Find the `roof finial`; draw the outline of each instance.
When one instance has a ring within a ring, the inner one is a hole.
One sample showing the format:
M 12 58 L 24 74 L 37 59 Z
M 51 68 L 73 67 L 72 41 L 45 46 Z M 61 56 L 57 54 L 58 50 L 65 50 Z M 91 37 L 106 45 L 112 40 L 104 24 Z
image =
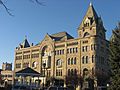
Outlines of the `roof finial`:
M 92 6 L 92 2 L 90 2 L 90 6 Z

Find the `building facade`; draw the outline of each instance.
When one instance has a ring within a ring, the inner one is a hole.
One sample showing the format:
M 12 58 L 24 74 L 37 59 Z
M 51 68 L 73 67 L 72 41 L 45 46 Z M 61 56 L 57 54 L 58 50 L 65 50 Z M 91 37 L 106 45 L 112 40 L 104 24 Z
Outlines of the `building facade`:
M 46 34 L 44 38 L 41 42 L 36 45 L 30 45 L 27 40 L 27 37 L 15 50 L 14 71 L 16 72 L 27 67 L 30 67 L 36 71 L 40 72 L 41 74 L 44 70 L 43 65 L 44 62 L 46 64 L 45 68 L 45 75 L 48 77 L 53 77 L 57 79 L 63 79 L 66 77 L 64 76 L 77 75 L 84 75 L 87 71 L 90 74 L 98 75 L 96 79 L 99 80 L 103 74 L 106 75 L 107 75 L 108 69 L 108 62 L 107 64 L 108 56 L 108 40 L 107 42 L 105 33 L 106 31 L 103 25 L 103 21 L 102 21 L 101 17 L 98 16 L 92 4 L 91 3 L 77 31 L 78 33 L 78 37 L 76 38 L 72 37 L 71 35 L 66 32 L 60 32 L 52 35 Z
M 8 84 L 13 84 L 13 74 L 12 67 L 12 63 L 6 63 L 8 62 L 2 64 L 2 66 L 1 77 L 2 75 L 2 80 Z

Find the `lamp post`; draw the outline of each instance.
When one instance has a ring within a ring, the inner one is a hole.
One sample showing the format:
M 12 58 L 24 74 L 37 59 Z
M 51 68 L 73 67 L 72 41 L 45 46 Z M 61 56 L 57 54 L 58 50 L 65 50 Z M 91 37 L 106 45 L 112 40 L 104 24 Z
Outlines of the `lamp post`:
M 44 90 L 44 84 L 46 83 L 44 83 L 45 71 L 46 63 L 43 63 L 44 72 L 43 73 L 43 90 Z
M 109 84 L 107 82 L 107 90 L 109 89 Z

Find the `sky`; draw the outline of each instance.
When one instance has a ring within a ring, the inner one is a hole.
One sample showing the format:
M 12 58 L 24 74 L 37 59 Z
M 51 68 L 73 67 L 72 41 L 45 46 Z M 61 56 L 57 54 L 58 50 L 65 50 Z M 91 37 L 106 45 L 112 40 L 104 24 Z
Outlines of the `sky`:
M 91 1 L 99 17 L 100 16 L 101 16 L 105 27 L 107 31 L 106 34 L 107 39 L 109 40 L 110 36 L 112 35 L 112 31 L 116 26 L 118 22 L 120 19 L 120 13 L 119 6 L 120 0 L 39 0 L 43 2 L 45 6 L 42 6 L 35 3 L 29 2 L 29 0 L 7 0 L 5 3 L 9 8 L 10 9 L 12 14 L 14 14 L 14 17 L 8 15 L 4 8 L 1 5 L 0 8 L 0 69 L 3 62 L 5 62 L 13 63 L 14 66 L 14 59 L 15 49 L 24 39 L 26 35 L 29 42 L 30 43 L 34 43 L 34 45 L 38 43 L 43 39 L 46 34 L 46 33 L 51 34 L 53 34 L 59 32 L 65 31 L 67 32 L 76 38 L 77 38 L 77 29 L 79 26 L 89 6 L 89 4 Z

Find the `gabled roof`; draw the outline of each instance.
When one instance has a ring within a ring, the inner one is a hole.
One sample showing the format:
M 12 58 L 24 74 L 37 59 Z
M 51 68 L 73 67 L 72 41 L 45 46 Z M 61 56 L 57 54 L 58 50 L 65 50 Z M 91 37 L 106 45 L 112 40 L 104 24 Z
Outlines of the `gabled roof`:
M 29 67 L 26 68 L 21 70 L 17 72 L 16 71 L 16 75 L 20 75 L 23 76 L 21 75 L 26 76 L 39 76 L 40 74 L 40 73 L 36 71 Z
M 74 39 L 71 35 L 66 32 L 60 32 L 55 34 L 49 35 L 49 36 L 56 41 L 62 41 L 66 39 L 68 40 L 69 39 Z

